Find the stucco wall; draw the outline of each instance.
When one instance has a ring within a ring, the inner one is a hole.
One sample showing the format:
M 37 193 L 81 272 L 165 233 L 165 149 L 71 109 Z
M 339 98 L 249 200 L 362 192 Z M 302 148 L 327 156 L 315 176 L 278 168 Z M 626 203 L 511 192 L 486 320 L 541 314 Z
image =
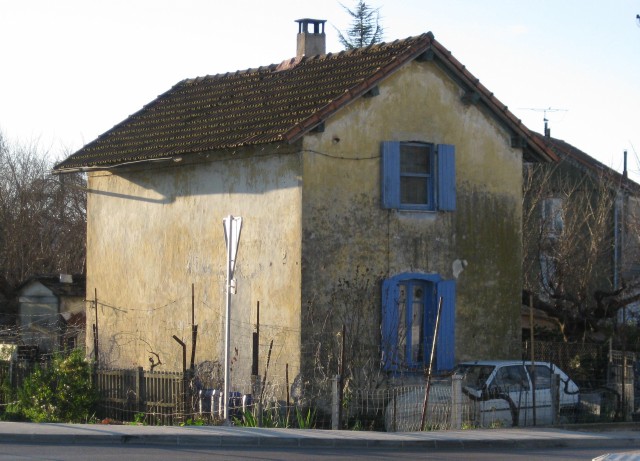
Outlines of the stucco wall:
M 260 302 L 260 374 L 264 374 L 267 351 L 273 339 L 269 378 L 281 384 L 287 363 L 291 383 L 298 374 L 301 361 L 335 361 L 335 357 L 318 357 L 314 336 L 344 319 L 359 322 L 358 333 L 373 365 L 378 366 L 380 337 L 380 282 L 402 272 L 438 273 L 445 279 L 454 278 L 454 264 L 468 263 L 457 279 L 456 359 L 519 357 L 520 332 L 522 189 L 521 151 L 510 148 L 510 135 L 481 109 L 461 102 L 462 90 L 432 62 L 413 62 L 380 84 L 378 96 L 359 99 L 326 121 L 324 131 L 307 134 L 300 143 L 186 158 L 180 163 L 166 162 L 89 175 L 87 290 L 89 299 L 97 289 L 101 366 L 150 368 L 149 356 L 163 363 L 156 370 L 175 370 L 181 367 L 181 349 L 171 336 L 175 334 L 191 347 L 191 283 L 195 285 L 195 322 L 198 326 L 196 363 L 223 363 L 226 256 L 221 219 L 230 214 L 244 218 L 236 267 L 237 291 L 232 300 L 232 382 L 248 382 L 256 306 Z M 380 142 L 387 140 L 444 143 L 456 146 L 457 208 L 455 212 L 398 212 L 380 207 Z M 88 309 L 87 345 L 94 344 L 91 328 L 96 311 Z M 325 331 L 336 345 L 337 331 Z
M 263 374 L 270 340 L 276 338 L 271 360 L 271 375 L 284 374 L 285 363 L 289 363 L 293 373 L 297 369 L 300 344 L 299 296 L 300 276 L 300 227 L 299 157 L 287 147 L 273 146 L 268 150 L 262 149 L 186 158 L 181 162 L 162 162 L 121 171 L 92 173 L 89 178 L 88 219 L 87 293 L 90 299 L 97 289 L 100 365 L 111 367 L 150 367 L 149 357 L 162 362 L 155 371 L 179 370 L 182 366 L 182 348 L 171 336 L 175 335 L 187 344 L 187 362 L 191 355 L 192 283 L 195 291 L 195 322 L 198 326 L 196 364 L 203 363 L 216 374 L 217 364 L 224 364 L 224 332 L 226 253 L 222 220 L 227 215 L 241 216 L 243 220 L 236 266 L 237 292 L 232 298 L 231 331 L 232 383 L 248 383 L 251 367 L 251 342 L 256 320 L 256 305 L 260 302 L 261 359 L 260 370 Z M 92 325 L 95 321 L 95 310 L 88 309 L 87 345 L 93 346 Z M 234 385 L 234 390 L 249 391 Z
M 404 272 L 438 273 L 446 279 L 453 279 L 453 263 L 465 260 L 468 264 L 457 280 L 456 359 L 519 357 L 521 279 L 522 167 L 521 152 L 510 147 L 510 135 L 481 109 L 461 102 L 462 90 L 434 63 L 413 62 L 379 85 L 379 95 L 358 100 L 327 121 L 323 132 L 308 135 L 304 142 L 303 229 L 303 307 L 314 305 L 331 309 L 330 300 L 343 280 L 357 281 L 356 269 L 364 270 L 372 283 L 364 313 L 371 324 L 362 331 L 372 345 L 379 344 L 380 303 L 380 280 Z M 456 148 L 457 208 L 455 212 L 407 212 L 381 209 L 380 144 L 384 140 L 413 141 L 453 144 Z M 303 337 L 307 337 L 304 328 L 311 327 L 303 320 Z

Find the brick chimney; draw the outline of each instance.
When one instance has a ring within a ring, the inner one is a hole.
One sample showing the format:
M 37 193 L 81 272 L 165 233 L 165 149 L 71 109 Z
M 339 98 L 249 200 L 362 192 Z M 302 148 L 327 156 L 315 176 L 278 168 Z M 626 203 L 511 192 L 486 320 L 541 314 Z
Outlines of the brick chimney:
M 326 36 L 324 30 L 324 25 L 327 20 L 310 19 L 306 18 L 296 20 L 299 26 L 299 30 L 297 36 L 297 49 L 296 58 L 298 59 L 304 56 L 311 56 L 325 54 L 326 52 Z

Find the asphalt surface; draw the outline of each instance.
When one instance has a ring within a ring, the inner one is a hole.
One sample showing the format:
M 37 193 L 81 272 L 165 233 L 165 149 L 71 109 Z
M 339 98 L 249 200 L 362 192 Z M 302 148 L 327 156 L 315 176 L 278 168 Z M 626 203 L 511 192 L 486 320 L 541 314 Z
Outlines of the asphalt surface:
M 622 449 L 638 449 L 640 457 L 640 423 L 604 426 L 581 426 L 568 428 L 524 428 L 413 432 L 397 433 L 357 431 L 311 430 L 238 427 L 228 426 L 156 426 L 89 424 L 49 424 L 0 422 L 0 443 L 82 444 L 86 445 L 132 444 L 176 446 L 241 447 L 372 447 L 398 448 L 419 447 L 438 449 L 497 447 L 509 448 L 592 447 L 614 447 Z

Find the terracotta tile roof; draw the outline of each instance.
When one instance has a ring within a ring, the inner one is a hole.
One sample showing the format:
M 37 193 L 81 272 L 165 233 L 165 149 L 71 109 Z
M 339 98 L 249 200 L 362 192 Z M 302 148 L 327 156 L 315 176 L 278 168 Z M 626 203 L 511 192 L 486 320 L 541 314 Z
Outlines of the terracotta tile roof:
M 636 196 L 640 196 L 640 185 L 627 177 L 602 163 L 581 150 L 563 140 L 543 135 L 539 133 L 533 133 L 537 138 L 558 155 L 559 159 L 568 161 L 594 176 L 599 177 L 603 177 L 611 181 L 611 183 L 617 187 L 621 187 Z
M 86 314 L 83 310 L 82 312 L 64 312 L 59 315 L 63 318 L 68 327 L 74 327 L 84 329 L 86 326 Z
M 537 159 L 547 160 L 554 157 L 506 107 L 502 104 L 439 43 L 428 33 L 416 37 L 333 54 L 293 59 L 280 64 L 230 73 L 184 80 L 56 166 L 57 171 L 94 167 L 103 168 L 131 162 L 150 160 L 192 153 L 274 142 L 293 142 L 337 110 L 365 93 L 404 64 L 419 56 L 435 58 L 462 83 L 473 90 L 492 113 L 522 139 Z
M 55 295 L 61 297 L 84 297 L 86 289 L 85 285 L 86 281 L 85 275 L 73 275 L 71 283 L 65 283 L 60 280 L 60 275 L 35 275 L 30 277 L 18 286 L 17 291 L 34 282 L 39 282 L 50 290 Z

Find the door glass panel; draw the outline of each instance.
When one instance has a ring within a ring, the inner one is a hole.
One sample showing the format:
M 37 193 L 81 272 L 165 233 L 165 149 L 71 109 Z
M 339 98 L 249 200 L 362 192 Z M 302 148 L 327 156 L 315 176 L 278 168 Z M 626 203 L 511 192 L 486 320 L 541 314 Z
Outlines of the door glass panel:
M 406 290 L 407 288 L 405 284 L 400 284 L 399 287 L 398 312 L 398 326 L 397 335 L 398 339 L 397 348 L 397 357 L 399 364 L 403 364 L 406 362 L 405 355 L 407 341 L 406 318 Z
M 424 321 L 423 317 L 424 313 L 424 293 L 423 286 L 417 284 L 412 287 L 412 308 L 411 331 L 411 346 L 412 362 L 415 363 L 423 361 L 423 336 L 424 338 L 423 329 Z

